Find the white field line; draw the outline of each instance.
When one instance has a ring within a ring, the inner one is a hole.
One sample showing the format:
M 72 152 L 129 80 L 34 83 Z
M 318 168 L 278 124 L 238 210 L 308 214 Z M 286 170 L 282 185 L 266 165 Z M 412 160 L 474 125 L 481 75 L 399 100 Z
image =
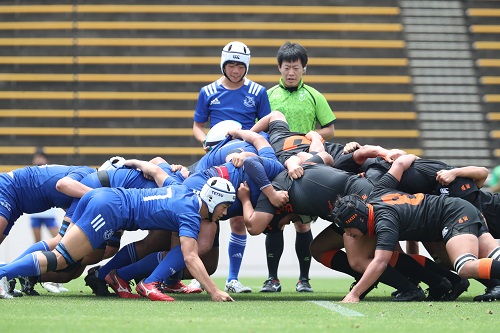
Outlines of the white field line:
M 364 315 L 358 312 L 328 301 L 309 301 L 312 303 L 338 313 L 342 315 L 347 317 L 354 316 L 364 316 Z

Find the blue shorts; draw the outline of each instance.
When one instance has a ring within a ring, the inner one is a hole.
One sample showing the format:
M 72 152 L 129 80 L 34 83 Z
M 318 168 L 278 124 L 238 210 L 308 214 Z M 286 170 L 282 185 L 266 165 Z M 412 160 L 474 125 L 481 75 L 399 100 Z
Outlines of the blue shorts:
M 73 221 L 87 236 L 93 248 L 96 249 L 109 240 L 115 231 L 122 229 L 126 225 L 126 221 L 122 221 L 121 213 L 122 209 L 122 202 L 119 196 L 110 188 L 100 188 L 88 192 L 80 199 L 73 215 Z
M 43 224 L 44 225 L 48 228 L 59 228 L 59 226 L 55 218 L 47 217 L 31 217 L 31 224 L 32 228 L 41 228 Z

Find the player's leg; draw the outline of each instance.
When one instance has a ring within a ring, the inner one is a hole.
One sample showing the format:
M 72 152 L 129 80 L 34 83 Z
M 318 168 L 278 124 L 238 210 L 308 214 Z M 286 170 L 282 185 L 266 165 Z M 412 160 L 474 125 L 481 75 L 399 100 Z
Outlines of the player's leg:
M 376 238 L 365 235 L 363 237 L 357 238 L 350 237 L 344 234 L 344 243 L 350 266 L 359 273 L 363 273 L 366 269 L 373 258 L 375 250 Z M 390 265 L 388 265 L 380 277 L 378 281 L 393 287 L 400 292 L 391 299 L 394 301 L 420 301 L 425 299 L 425 293 L 405 276 Z
M 0 215 L 0 245 L 6 237 L 5 231 L 6 231 L 8 226 L 8 222 L 4 216 Z
M 43 219 L 44 218 L 32 217 L 31 218 L 31 227 L 35 242 L 36 243 L 40 242 L 41 240 L 41 227 Z
M 310 246 L 312 242 L 313 238 L 311 230 L 311 224 L 304 224 L 300 222 L 294 223 L 296 231 L 295 249 L 297 257 L 299 261 L 299 266 L 300 272 L 299 279 L 296 285 L 296 291 L 301 292 L 314 292 L 309 282 L 309 273 L 311 262 L 311 253 Z
M 247 236 L 246 229 L 242 216 L 238 216 L 230 218 L 231 235 L 228 246 L 229 264 L 229 270 L 228 277 L 225 288 L 226 292 L 243 293 L 252 292 L 251 288 L 243 285 L 239 282 L 238 277 L 241 266 L 246 245 Z
M 265 240 L 266 260 L 268 271 L 268 277 L 261 288 L 260 292 L 281 292 L 281 286 L 278 274 L 279 263 L 284 249 L 284 241 L 283 230 L 279 230 L 279 231 L 272 233 L 267 234 Z

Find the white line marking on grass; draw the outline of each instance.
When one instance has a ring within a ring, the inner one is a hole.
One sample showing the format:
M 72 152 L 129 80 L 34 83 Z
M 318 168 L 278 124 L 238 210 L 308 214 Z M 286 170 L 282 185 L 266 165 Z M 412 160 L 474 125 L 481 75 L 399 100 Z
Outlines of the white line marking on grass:
M 344 316 L 364 316 L 364 315 L 356 311 L 347 308 L 328 301 L 309 301 L 317 305 L 328 309 L 336 312 Z

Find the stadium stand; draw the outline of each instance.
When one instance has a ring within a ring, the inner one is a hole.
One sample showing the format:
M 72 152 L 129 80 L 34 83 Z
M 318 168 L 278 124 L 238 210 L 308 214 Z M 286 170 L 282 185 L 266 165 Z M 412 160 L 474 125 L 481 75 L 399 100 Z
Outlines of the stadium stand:
M 473 38 L 473 45 L 476 56 L 476 61 L 480 83 L 480 95 L 482 96 L 483 110 L 485 116 L 486 128 L 489 132 L 489 137 L 491 153 L 494 160 L 500 158 L 500 133 L 499 129 L 500 114 L 498 111 L 498 106 L 500 102 L 500 26 L 500 1 L 467 1 L 468 7 L 467 12 L 470 24 L 470 32 Z
M 53 163 L 99 165 L 108 154 L 148 159 L 159 155 L 174 163 L 191 164 L 202 156 L 203 150 L 191 135 L 192 117 L 200 87 L 219 77 L 220 49 L 230 40 L 241 40 L 251 48 L 252 56 L 249 77 L 269 88 L 279 80 L 275 57 L 277 49 L 287 40 L 299 42 L 307 48 L 311 57 L 306 81 L 325 94 L 337 117 L 336 138 L 341 143 L 352 141 L 401 148 L 425 157 L 448 159 L 458 165 L 471 163 L 468 153 L 461 157 L 456 138 L 439 138 L 434 135 L 444 120 L 456 126 L 458 117 L 485 126 L 486 115 L 481 103 L 464 102 L 470 106 L 478 108 L 478 112 L 431 111 L 435 105 L 456 104 L 439 98 L 479 95 L 462 91 L 456 95 L 440 93 L 430 99 L 425 91 L 440 83 L 421 84 L 431 67 L 421 69 L 417 63 L 430 60 L 418 58 L 419 47 L 411 30 L 424 25 L 414 21 L 418 14 L 409 1 L 373 0 L 368 7 L 362 0 L 340 0 L 326 7 L 322 1 L 314 0 L 306 6 L 296 0 L 288 0 L 272 6 L 265 0 L 254 1 L 252 5 L 234 5 L 231 1 L 217 0 L 208 5 L 202 0 L 170 1 L 168 5 L 150 1 L 107 0 L 95 4 L 88 1 L 54 1 L 35 4 L 31 1 L 6 1 L 0 7 L 0 139 L 0 171 L 28 164 L 35 147 L 44 146 Z M 487 1 L 469 1 L 467 13 L 472 19 L 470 35 L 493 35 L 494 27 L 488 33 L 473 6 Z M 448 84 L 456 75 L 441 77 L 447 89 L 471 89 L 467 83 Z M 478 164 L 487 166 L 494 153 L 488 145 L 479 156 Z M 462 137 L 460 143 L 469 148 L 484 145 L 481 139 Z M 482 57 L 476 64 L 498 68 L 494 58 Z M 497 97 L 493 89 L 485 93 L 485 101 Z M 473 38 L 476 48 L 485 47 L 478 38 Z M 493 129 L 483 131 L 484 135 L 492 140 Z M 477 79 L 476 69 L 472 65 L 473 77 Z M 467 9 L 461 7 L 462 19 Z M 485 54 L 500 51 L 488 49 Z M 461 58 L 455 58 L 456 69 Z

